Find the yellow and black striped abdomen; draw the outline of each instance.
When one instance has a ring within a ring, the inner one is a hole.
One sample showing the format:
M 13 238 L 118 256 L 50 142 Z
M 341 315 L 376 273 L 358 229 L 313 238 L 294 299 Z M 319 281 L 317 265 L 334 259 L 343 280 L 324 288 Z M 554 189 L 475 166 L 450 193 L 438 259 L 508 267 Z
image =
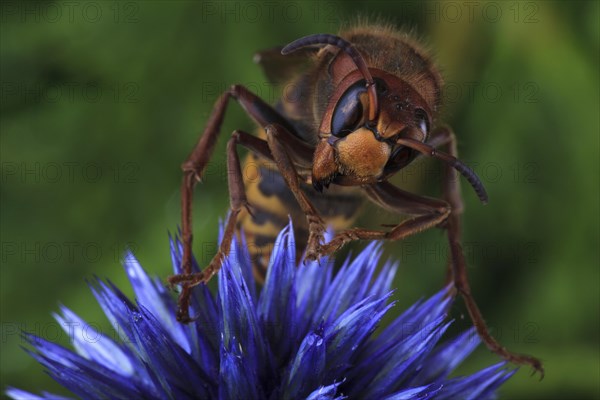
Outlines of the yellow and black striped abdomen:
M 278 171 L 274 163 L 251 153 L 246 158 L 243 168 L 244 174 L 244 180 L 248 201 L 252 207 L 253 215 L 244 210 L 238 221 L 238 227 L 244 231 L 257 280 L 263 281 L 276 236 L 287 225 L 289 216 L 293 219 L 298 260 L 304 251 L 308 235 L 308 228 L 305 216 L 299 207 L 291 191 Z M 337 231 L 348 228 L 354 221 L 363 202 L 363 198 L 358 188 L 337 186 L 333 185 L 322 194 L 317 192 L 309 185 L 303 184 L 301 186 L 327 225 Z

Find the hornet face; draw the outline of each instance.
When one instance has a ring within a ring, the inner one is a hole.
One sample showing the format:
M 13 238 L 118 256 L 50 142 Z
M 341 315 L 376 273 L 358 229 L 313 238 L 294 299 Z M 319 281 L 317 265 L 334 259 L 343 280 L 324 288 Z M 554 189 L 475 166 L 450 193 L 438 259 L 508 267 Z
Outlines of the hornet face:
M 369 69 L 373 76 L 378 105 L 375 119 L 369 120 L 370 100 L 366 82 L 360 73 L 356 70 L 343 79 L 333 96 L 320 128 L 320 141 L 315 152 L 312 174 L 313 187 L 320 191 L 331 183 L 343 185 L 357 185 L 374 183 L 382 180 L 409 164 L 416 155 L 416 150 L 397 143 L 398 139 L 411 139 L 425 144 L 431 124 L 431 112 L 425 100 L 407 83 L 397 77 L 377 69 Z

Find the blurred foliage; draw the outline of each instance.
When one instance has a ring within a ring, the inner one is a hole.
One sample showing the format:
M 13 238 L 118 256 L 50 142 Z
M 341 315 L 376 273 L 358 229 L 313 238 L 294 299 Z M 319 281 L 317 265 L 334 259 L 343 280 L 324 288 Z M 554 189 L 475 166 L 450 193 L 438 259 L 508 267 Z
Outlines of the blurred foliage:
M 456 129 L 461 157 L 483 178 L 490 195 L 490 204 L 483 207 L 465 184 L 464 242 L 474 293 L 485 316 L 504 346 L 543 358 L 548 376 L 540 383 L 524 368 L 502 389 L 504 398 L 599 398 L 599 328 L 599 2 L 561 2 L 541 1 L 469 2 L 332 2 L 328 1 L 252 2 L 81 1 L 48 3 L 4 1 L 1 7 L 1 190 L 1 386 L 12 385 L 35 391 L 43 389 L 64 393 L 21 348 L 20 329 L 67 343 L 51 316 L 60 301 L 106 332 L 110 329 L 84 282 L 95 274 L 128 288 L 119 261 L 124 250 L 131 247 L 147 270 L 163 278 L 171 271 L 166 231 L 174 231 L 179 224 L 179 166 L 193 146 L 217 96 L 232 83 L 243 83 L 272 103 L 277 95 L 252 60 L 253 53 L 314 32 L 334 32 L 358 15 L 384 18 L 412 30 L 429 42 L 448 82 L 443 120 Z M 444 279 L 446 245 L 442 232 L 434 229 L 408 241 L 384 245 L 386 254 L 403 262 L 396 285 L 399 309 L 438 290 Z M 220 219 L 225 215 L 227 200 L 223 139 L 218 143 L 212 171 L 197 191 L 195 210 L 196 251 L 208 261 Z M 438 164 L 423 162 L 397 177 L 397 181 L 429 195 L 438 195 Z M 237 105 L 231 105 L 223 127 L 224 137 L 235 128 L 252 129 L 252 124 Z M 498 360 L 482 348 L 463 370 L 470 371 Z M 470 325 L 459 300 L 453 311 L 459 329 Z M 390 215 L 370 207 L 368 223 L 389 221 Z

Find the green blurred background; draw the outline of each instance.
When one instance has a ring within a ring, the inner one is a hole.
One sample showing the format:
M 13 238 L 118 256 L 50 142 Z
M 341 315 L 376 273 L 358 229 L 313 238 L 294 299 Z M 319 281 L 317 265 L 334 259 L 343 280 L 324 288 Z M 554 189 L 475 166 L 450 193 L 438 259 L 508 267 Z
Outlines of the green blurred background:
M 47 390 L 65 394 L 22 349 L 21 329 L 64 343 L 68 342 L 50 315 L 63 303 L 107 333 L 111 330 L 83 280 L 97 275 L 129 288 L 119 262 L 124 250 L 131 247 L 149 272 L 165 278 L 171 270 L 166 231 L 174 231 L 179 222 L 179 166 L 193 146 L 218 94 L 232 83 L 243 83 L 271 103 L 277 95 L 252 60 L 253 53 L 314 32 L 334 32 L 358 15 L 383 16 L 423 37 L 434 51 L 448 83 L 443 119 L 456 130 L 461 157 L 481 176 L 490 194 L 490 204 L 483 207 L 465 184 L 464 240 L 474 293 L 487 320 L 505 346 L 543 358 L 547 375 L 541 383 L 524 368 L 501 389 L 503 398 L 599 398 L 599 337 L 599 2 L 480 2 L 248 2 L 59 2 L 48 3 L 4 1 L 1 10 L 1 290 L 1 387 L 12 385 L 34 391 Z M 438 290 L 443 282 L 446 249 L 444 237 L 438 229 L 401 243 L 384 245 L 385 255 L 402 261 L 397 281 L 399 309 Z M 204 262 L 210 258 L 219 218 L 224 216 L 227 200 L 222 138 L 205 184 L 198 188 L 195 205 L 196 251 Z M 422 162 L 396 178 L 397 182 L 429 195 L 439 195 L 438 164 Z M 235 104 L 228 111 L 223 130 L 226 137 L 234 128 L 252 129 L 252 124 Z M 460 371 L 466 373 L 498 361 L 496 357 L 481 347 Z M 452 308 L 457 330 L 469 326 L 461 301 Z M 390 221 L 390 214 L 368 207 L 369 223 Z

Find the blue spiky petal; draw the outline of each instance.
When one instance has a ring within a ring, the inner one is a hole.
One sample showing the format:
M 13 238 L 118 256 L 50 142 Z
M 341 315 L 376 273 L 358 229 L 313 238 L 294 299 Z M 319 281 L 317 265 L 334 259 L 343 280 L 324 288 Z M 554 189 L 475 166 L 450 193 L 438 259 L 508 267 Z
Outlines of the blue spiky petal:
M 480 343 L 472 329 L 442 344 L 437 343 L 451 323 L 446 314 L 451 302 L 446 289 L 400 313 L 380 334 L 376 333 L 382 318 L 394 308 L 391 286 L 397 265 L 389 262 L 376 274 L 381 252 L 380 245 L 372 243 L 352 260 L 347 260 L 336 274 L 329 259 L 297 265 L 292 223 L 278 235 L 270 262 L 264 287 L 258 292 L 252 273 L 252 266 L 244 242 L 235 242 L 218 275 L 218 290 L 214 294 L 205 286 L 196 287 L 190 306 L 196 322 L 188 325 L 179 324 L 175 318 L 176 303 L 159 280 L 149 277 L 131 253 L 125 255 L 124 266 L 137 300 L 132 301 L 110 282 L 94 279 L 90 284 L 91 290 L 121 339 L 115 340 L 93 330 L 84 320 L 64 306 L 55 318 L 70 336 L 74 351 L 26 333 L 31 355 L 42 364 L 53 378 L 79 398 L 90 399 L 112 398 L 117 399 L 145 398 L 150 399 L 342 399 L 349 398 L 398 400 L 409 399 L 493 398 L 500 385 L 514 373 L 497 364 L 465 377 L 449 377 L 455 369 Z M 66 399 L 46 392 L 36 396 L 16 388 L 8 388 L 6 394 L 13 399 Z M 180 272 L 182 245 L 178 238 L 170 240 L 174 272 Z M 97 340 L 85 340 L 90 331 Z

